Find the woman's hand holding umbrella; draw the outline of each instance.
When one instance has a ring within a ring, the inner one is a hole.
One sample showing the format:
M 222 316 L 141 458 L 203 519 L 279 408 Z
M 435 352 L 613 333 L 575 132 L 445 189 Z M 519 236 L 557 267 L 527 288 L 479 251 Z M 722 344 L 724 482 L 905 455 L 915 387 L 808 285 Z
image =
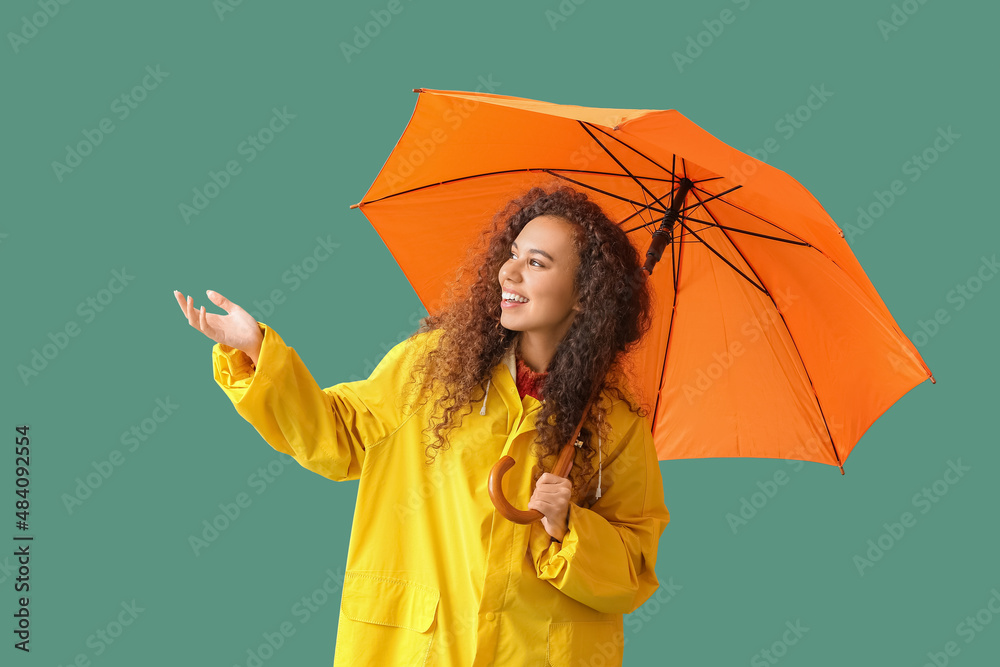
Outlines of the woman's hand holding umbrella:
M 200 310 L 194 308 L 191 296 L 185 297 L 175 289 L 174 294 L 181 309 L 191 326 L 197 329 L 216 342 L 242 351 L 249 356 L 255 366 L 257 363 L 263 338 L 255 318 L 241 307 L 219 294 L 210 290 L 205 292 L 213 303 L 227 312 L 225 316 L 206 312 L 203 305 Z
M 561 542 L 567 532 L 568 512 L 571 495 L 572 485 L 567 477 L 560 477 L 545 471 L 537 481 L 535 489 L 528 504 L 528 508 L 540 511 L 544 515 L 541 521 L 543 527 L 550 536 Z

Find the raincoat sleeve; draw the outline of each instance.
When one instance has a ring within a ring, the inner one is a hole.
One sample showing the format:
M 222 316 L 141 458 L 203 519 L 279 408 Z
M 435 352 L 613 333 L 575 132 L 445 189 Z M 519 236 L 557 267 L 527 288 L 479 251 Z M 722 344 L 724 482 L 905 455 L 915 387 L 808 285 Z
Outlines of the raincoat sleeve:
M 286 345 L 275 330 L 258 321 L 263 338 L 256 371 L 252 366 L 250 358 L 242 351 L 217 343 L 212 350 L 215 380 L 230 399 L 239 414 L 251 424 L 271 447 L 294 458 L 303 467 L 335 481 L 352 480 L 360 477 L 367 450 L 380 444 L 402 424 L 407 413 L 402 390 L 409 377 L 414 352 L 426 338 L 425 334 L 402 341 L 390 350 L 366 380 L 341 383 L 325 389 L 320 388 L 294 349 Z
M 613 455 L 604 459 L 604 486 L 601 497 L 589 509 L 570 502 L 567 530 L 561 544 L 551 540 L 540 521 L 532 523 L 529 536 L 529 548 L 538 578 L 545 580 L 570 597 L 600 612 L 626 614 L 638 609 L 659 587 L 655 569 L 659 539 L 670 518 L 664 502 L 662 477 L 648 422 L 645 418 L 637 418 Z

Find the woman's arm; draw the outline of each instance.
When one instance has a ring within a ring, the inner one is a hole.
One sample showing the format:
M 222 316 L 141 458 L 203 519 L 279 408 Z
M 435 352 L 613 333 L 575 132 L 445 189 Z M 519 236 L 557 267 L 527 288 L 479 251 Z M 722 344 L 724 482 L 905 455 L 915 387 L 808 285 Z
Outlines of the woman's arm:
M 292 456 L 302 466 L 332 480 L 340 481 L 359 478 L 367 450 L 380 444 L 402 423 L 408 408 L 404 403 L 403 390 L 418 349 L 427 341 L 428 333 L 400 342 L 387 353 L 367 380 L 343 383 L 321 389 L 294 349 L 287 346 L 275 330 L 258 322 L 263 338 L 255 370 L 249 355 L 218 342 L 213 349 L 214 378 L 230 399 L 239 414 L 251 424 L 272 448 Z
M 561 544 L 553 541 L 538 521 L 531 525 L 529 545 L 537 576 L 576 600 L 604 613 L 631 613 L 645 602 L 659 586 L 655 571 L 659 539 L 669 520 L 669 514 L 664 502 L 662 477 L 648 422 L 645 418 L 636 418 L 613 457 L 605 457 L 602 496 L 588 509 L 571 502 L 567 530 Z

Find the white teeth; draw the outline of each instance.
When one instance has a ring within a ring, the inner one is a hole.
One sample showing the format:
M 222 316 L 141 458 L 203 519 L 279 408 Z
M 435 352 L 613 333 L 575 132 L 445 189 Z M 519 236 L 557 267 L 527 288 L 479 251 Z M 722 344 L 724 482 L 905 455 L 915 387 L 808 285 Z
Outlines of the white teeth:
M 525 303 L 529 301 L 528 299 L 514 294 L 506 292 L 502 292 L 502 297 L 506 300 L 512 300 L 520 302 Z

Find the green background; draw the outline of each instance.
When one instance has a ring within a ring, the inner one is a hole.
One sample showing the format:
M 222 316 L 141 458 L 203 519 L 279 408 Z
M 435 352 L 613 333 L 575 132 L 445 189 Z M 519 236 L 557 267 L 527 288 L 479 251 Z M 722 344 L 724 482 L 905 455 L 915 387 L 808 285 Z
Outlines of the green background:
M 965 2 L 600 2 L 409 2 L 350 60 L 340 48 L 389 3 L 242 2 L 222 14 L 213 3 L 72 2 L 47 18 L 37 2 L 15 0 L 0 9 L 3 106 L 0 272 L 5 288 L 3 415 L 9 446 L 2 460 L 2 504 L 13 537 L 14 427 L 31 426 L 32 652 L 16 652 L 6 619 L 0 664 L 68 665 L 82 653 L 96 665 L 239 665 L 284 621 L 296 631 L 265 665 L 331 665 L 333 658 L 340 589 L 304 621 L 292 610 L 345 564 L 358 483 L 333 483 L 292 463 L 264 484 L 250 477 L 273 461 L 284 462 L 237 413 L 212 378 L 211 341 L 188 325 L 171 294 L 176 288 L 216 312 L 203 293 L 214 288 L 275 328 L 298 351 L 321 386 L 366 377 L 390 347 L 412 332 L 422 305 L 356 204 L 378 172 L 412 114 L 417 87 L 488 92 L 583 106 L 677 110 L 725 142 L 749 154 L 774 137 L 780 149 L 764 159 L 804 183 L 845 231 L 895 178 L 907 188 L 873 225 L 848 240 L 869 277 L 934 374 L 895 404 L 867 431 L 840 473 L 831 466 L 755 459 L 661 461 L 670 521 L 661 541 L 657 575 L 675 586 L 626 619 L 625 665 L 772 665 L 760 652 L 779 642 L 780 665 L 922 665 L 953 640 L 958 650 L 948 663 L 965 667 L 995 665 L 1000 651 L 1000 620 L 986 605 L 1000 586 L 997 525 L 997 331 L 1000 279 L 989 282 L 960 308 L 946 296 L 1000 250 L 995 199 L 996 5 Z M 187 225 L 178 208 L 232 159 L 242 171 Z M 791 478 L 747 524 L 732 530 L 726 518 L 782 468 Z M 188 540 L 242 492 L 253 502 L 197 556 Z M 115 127 L 73 171 L 57 176 L 52 165 L 107 117 Z M 917 521 L 863 574 L 854 562 L 907 510 Z M 948 127 L 960 137 L 914 182 L 902 166 Z M 269 122 L 275 107 L 296 116 L 252 162 L 237 147 Z M 971 469 L 924 513 L 911 500 L 957 460 Z M 124 459 L 86 500 L 68 510 L 63 499 L 117 449 Z M 111 103 L 141 83 L 148 67 L 168 73 L 124 119 Z M 781 119 L 807 102 L 812 85 L 833 93 L 791 136 L 779 130 Z M 72 322 L 80 328 L 39 373 L 23 378 L 32 357 Z M 319 237 L 340 245 L 299 284 L 282 278 L 317 249 Z M 92 638 L 134 600 L 142 611 L 109 646 Z M 2 609 L 13 614 L 15 599 L 10 555 L 0 559 Z M 85 310 L 122 270 L 134 277 L 98 311 Z M 151 428 L 131 452 L 120 437 L 145 422 Z M 786 622 L 809 629 L 782 653 Z M 931 335 L 917 335 L 940 308 L 949 318 Z M 151 421 L 158 399 L 177 406 L 162 424 Z M 986 624 L 961 634 L 959 624 L 977 613 Z M 277 288 L 285 299 L 268 310 L 264 303 Z M 882 34 L 896 7 L 898 29 Z M 675 51 L 697 56 L 678 67 Z

